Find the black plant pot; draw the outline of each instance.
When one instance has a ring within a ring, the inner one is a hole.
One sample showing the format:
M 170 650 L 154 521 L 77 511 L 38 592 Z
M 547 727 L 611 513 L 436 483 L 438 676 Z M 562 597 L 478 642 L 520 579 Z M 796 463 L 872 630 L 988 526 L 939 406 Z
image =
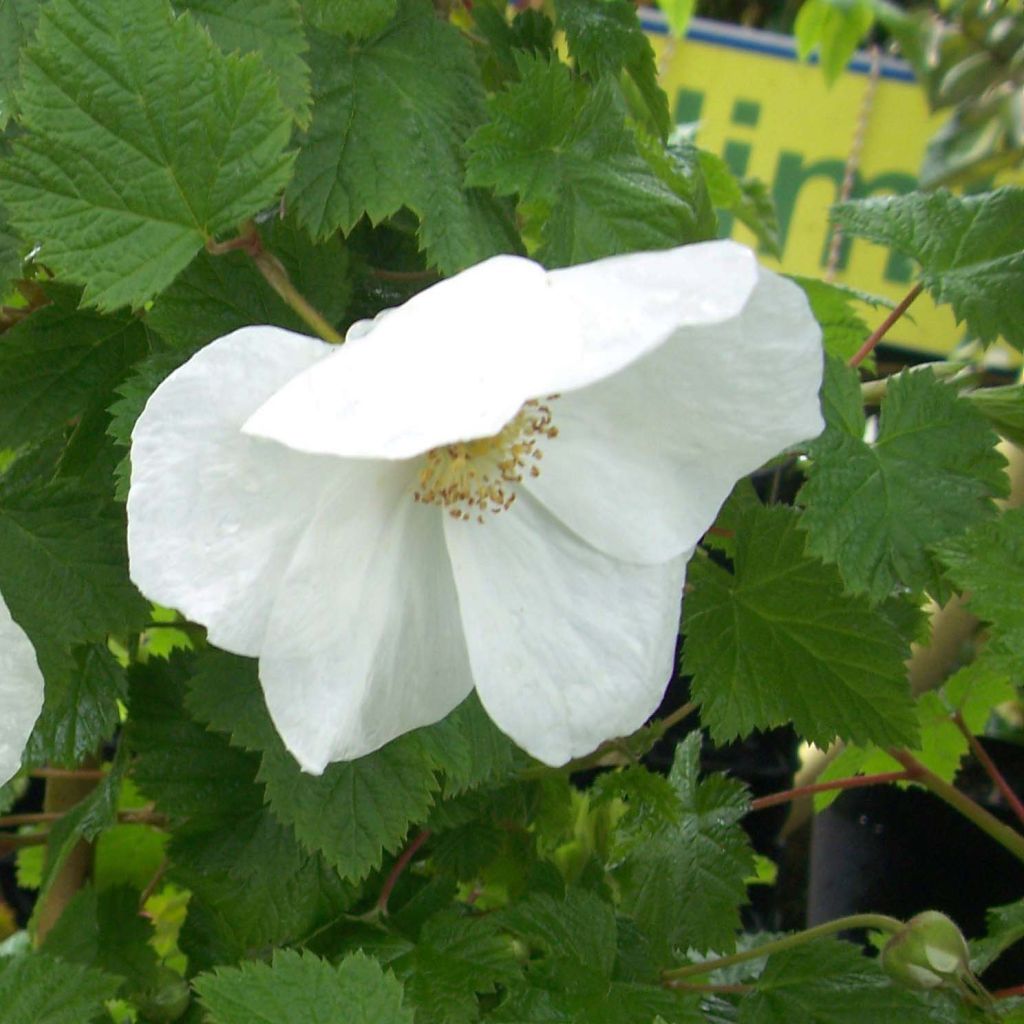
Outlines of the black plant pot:
M 828 809 L 815 817 L 812 828 L 807 924 L 811 926 L 855 913 L 878 912 L 905 919 L 925 909 L 939 909 L 954 919 L 970 939 L 985 934 L 985 909 L 1024 897 L 1024 865 L 960 814 L 926 791 L 883 786 L 844 792 Z M 999 793 L 978 764 L 971 759 L 956 780 L 959 788 L 1008 824 L 1020 827 Z M 1024 780 L 1024 748 L 1000 741 L 985 740 L 985 747 L 1016 790 Z M 1008 951 L 985 975 L 986 985 L 995 989 L 1024 981 L 1024 949 L 1018 946 Z

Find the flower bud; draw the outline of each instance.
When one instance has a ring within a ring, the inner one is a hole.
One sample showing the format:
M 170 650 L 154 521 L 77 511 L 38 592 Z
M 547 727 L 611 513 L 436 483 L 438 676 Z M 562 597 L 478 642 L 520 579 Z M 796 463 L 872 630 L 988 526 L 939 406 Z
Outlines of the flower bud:
M 884 946 L 881 957 L 883 968 L 895 979 L 915 988 L 931 989 L 956 979 L 970 976 L 969 953 L 965 939 L 956 924 L 948 916 L 936 911 L 925 911 L 910 919 Z

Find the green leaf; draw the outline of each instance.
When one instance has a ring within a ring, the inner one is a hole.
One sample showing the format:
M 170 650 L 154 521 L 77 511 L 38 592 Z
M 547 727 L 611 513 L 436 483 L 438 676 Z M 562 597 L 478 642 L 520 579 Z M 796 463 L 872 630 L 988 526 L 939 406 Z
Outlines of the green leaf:
M 381 863 L 383 850 L 394 850 L 402 843 L 411 823 L 424 821 L 439 788 L 438 772 L 447 772 L 449 791 L 454 793 L 506 775 L 519 757 L 473 702 L 466 702 L 442 723 L 404 735 L 378 751 L 357 760 L 331 764 L 320 777 L 303 773 L 280 741 L 266 711 L 254 660 L 218 653 L 203 655 L 189 687 L 188 704 L 193 713 L 216 729 L 230 733 L 234 744 L 262 753 L 258 778 L 266 787 L 267 799 L 277 818 L 293 827 L 302 845 L 319 852 L 347 879 L 358 880 Z
M 408 206 L 419 218 L 418 242 L 432 264 L 449 274 L 497 253 L 517 248 L 515 232 L 504 210 L 485 192 L 463 188 L 463 142 L 483 118 L 483 91 L 479 73 L 468 47 L 455 28 L 438 19 L 427 0 L 402 0 L 398 17 L 384 33 L 360 46 L 339 46 L 337 38 L 317 33 L 312 38 L 314 109 L 312 124 L 297 162 L 288 200 L 300 224 L 316 239 L 325 239 L 339 229 L 348 233 L 365 214 L 374 224 Z
M 275 76 L 283 103 L 300 127 L 308 127 L 311 108 L 310 71 L 304 59 L 308 47 L 303 30 L 301 12 L 298 0 L 173 0 L 176 9 L 187 11 L 208 29 L 214 41 L 224 52 L 257 53 Z
M 693 592 L 686 598 L 684 672 L 694 675 L 692 693 L 702 703 L 702 719 L 718 742 L 791 721 L 804 737 L 824 748 L 837 736 L 860 743 L 913 744 L 916 727 L 903 666 L 909 647 L 884 614 L 872 611 L 865 599 L 846 594 L 836 569 L 805 555 L 799 515 L 787 508 L 776 507 L 746 509 L 737 524 L 735 574 L 730 574 L 707 559 L 696 559 L 689 573 Z
M 15 94 L 19 81 L 19 53 L 34 31 L 41 5 L 40 0 L 0 0 L 0 131 L 7 127 L 8 120 L 17 113 Z
M 744 785 L 718 773 L 699 780 L 700 733 L 693 733 L 677 747 L 670 780 L 681 804 L 678 820 L 666 822 L 644 843 L 638 844 L 615 873 L 622 891 L 622 909 L 633 917 L 662 959 L 668 959 L 673 948 L 726 951 L 734 947 L 735 935 L 740 923 L 739 906 L 747 901 L 745 879 L 753 873 L 753 855 L 740 821 L 749 807 Z
M 204 252 L 158 297 L 145 320 L 174 350 L 187 354 L 239 328 L 251 324 L 272 324 L 300 333 L 309 333 L 309 328 L 274 291 L 246 255 L 239 252 L 216 256 Z M 337 237 L 319 246 L 289 223 L 277 221 L 260 229 L 265 246 L 281 261 L 298 291 L 331 322 L 338 322 L 346 310 L 351 294 L 350 260 L 346 249 Z
M 657 0 L 657 5 L 664 13 L 668 22 L 671 33 L 680 39 L 685 35 L 686 29 L 693 14 L 696 4 L 696 0 Z
M 391 961 L 389 965 L 404 984 L 407 1000 L 415 1009 L 415 1024 L 468 1024 L 479 1019 L 479 995 L 492 995 L 498 986 L 516 983 L 522 974 L 512 946 L 493 918 L 460 916 L 457 911 L 445 911 L 428 919 L 411 951 Z
M 65 428 L 68 422 L 99 401 L 106 405 L 106 397 L 147 349 L 146 333 L 140 321 L 129 316 L 107 317 L 77 308 L 77 294 L 69 289 L 50 288 L 52 304 L 37 311 L 5 333 L 0 351 L 0 447 L 17 448 Z
M 700 166 L 704 176 L 713 206 L 718 209 L 732 214 L 754 234 L 762 251 L 780 259 L 782 255 L 777 214 L 772 200 L 764 183 L 754 178 L 739 178 L 735 176 L 721 157 L 706 150 L 699 150 L 698 155 Z
M 614 84 L 606 78 L 592 88 L 573 78 L 565 64 L 522 55 L 519 60 L 521 80 L 490 100 L 491 122 L 477 130 L 467 142 L 470 155 L 467 182 L 492 187 L 501 195 L 519 194 L 529 230 L 543 239 L 538 255 L 548 265 L 565 265 L 628 251 L 663 248 L 692 240 L 696 230 L 695 211 L 653 173 L 639 151 Z
M 569 51 L 579 71 L 596 79 L 606 76 L 616 76 L 625 71 L 635 84 L 655 131 L 663 138 L 667 135 L 671 122 L 666 95 L 657 83 L 657 68 L 653 49 L 640 23 L 635 6 L 628 0 L 556 0 L 556 12 L 559 26 L 565 33 Z
M 849 589 L 880 601 L 901 584 L 916 590 L 939 588 L 940 577 L 929 547 L 955 536 L 994 513 L 992 498 L 1007 492 L 1003 457 L 995 450 L 996 439 L 983 418 L 949 386 L 938 381 L 929 369 L 890 377 L 875 444 L 862 441 L 864 418 L 841 429 L 831 426 L 813 446 L 808 482 L 799 495 L 807 508 L 803 518 L 810 552 L 837 564 Z
M 855 303 L 867 304 L 873 307 L 887 304 L 887 300 L 842 285 L 790 274 L 791 279 L 803 289 L 810 303 L 813 314 L 822 328 L 824 345 L 827 353 L 845 362 L 858 351 L 871 333 L 869 326 L 857 311 Z M 868 370 L 874 366 L 873 355 L 869 355 L 863 364 Z
M 93 491 L 64 482 L 38 486 L 0 478 L 0 589 L 13 615 L 39 647 L 45 640 L 67 645 L 104 638 L 108 632 L 135 628 L 145 621 L 147 606 L 128 579 L 123 508 Z
M 128 744 L 139 753 L 135 775 L 141 789 L 169 814 L 189 819 L 175 830 L 169 849 L 173 876 L 192 890 L 192 909 L 216 924 L 216 958 L 302 937 L 346 909 L 352 893 L 322 857 L 312 854 L 298 843 L 292 830 L 280 822 L 265 805 L 263 789 L 255 780 L 259 757 L 230 747 L 225 738 L 209 731 L 187 715 L 184 705 L 188 660 L 179 657 L 170 663 L 153 662 L 132 670 Z
M 1012 903 L 989 909 L 987 913 L 987 933 L 985 937 L 971 942 L 971 968 L 977 973 L 984 971 L 1001 956 L 1004 951 L 1024 938 L 1024 900 L 1019 900 Z
M 374 35 L 384 30 L 398 10 L 398 0 L 301 0 L 303 11 L 310 24 L 327 32 L 363 38 Z
M 10 232 L 6 212 L 0 204 L 0 295 L 6 295 L 13 281 L 20 277 L 22 269 L 22 247 L 17 238 Z
M 1019 446 L 1024 445 L 1024 388 L 1020 384 L 996 387 L 982 388 L 965 393 L 964 397 L 985 417 L 996 432 Z
M 95 644 L 78 648 L 71 654 L 56 650 L 51 657 L 48 651 L 38 652 L 46 683 L 44 706 L 25 751 L 25 764 L 74 767 L 112 736 L 119 721 L 118 701 L 126 697 L 126 683 L 123 670 L 104 645 Z
M 932 1009 L 924 999 L 890 981 L 882 971 L 877 960 L 867 958 L 852 944 L 826 939 L 771 955 L 754 991 L 740 1002 L 739 1024 L 849 1024 L 934 1024 L 936 1018 Z
M 4 1024 L 91 1024 L 107 1018 L 104 1001 L 114 997 L 119 986 L 119 980 L 92 969 L 69 963 L 41 953 L 33 953 L 20 956 L 0 957 L 0 1004 L 3 1008 Z
M 992 638 L 1009 651 L 1020 651 L 1024 640 L 1024 605 L 1021 601 L 1020 581 L 1024 572 L 1024 509 L 1009 509 L 997 518 L 977 524 L 964 536 L 949 540 L 938 547 L 938 554 L 959 590 L 970 593 L 969 607 L 977 616 L 992 624 Z
M 313 1021 L 343 1021 L 347 1024 L 413 1024 L 413 1011 L 404 1007 L 402 986 L 374 960 L 361 953 L 353 953 L 335 966 L 310 954 L 277 950 L 271 964 L 249 962 L 236 969 L 222 969 L 197 977 L 193 983 L 212 1024 L 309 1024 Z
M 874 22 L 874 10 L 870 0 L 808 0 L 799 8 L 794 27 L 800 59 L 806 59 L 816 47 L 820 49 L 821 62 L 826 82 L 831 86 L 844 71 L 860 42 L 867 34 Z
M 68 962 L 96 968 L 126 981 L 131 992 L 152 987 L 157 978 L 157 956 L 149 944 L 154 934 L 153 925 L 139 913 L 139 892 L 128 888 L 119 888 L 100 893 L 90 886 L 76 894 L 64 910 L 53 929 L 48 933 L 42 947 L 44 952 Z
M 1014 347 L 1024 350 L 1024 189 L 1007 187 L 987 193 L 960 198 L 944 191 L 879 197 L 833 206 L 833 219 L 849 235 L 864 237 L 912 257 L 921 265 L 921 281 L 939 302 L 950 303 L 958 321 L 966 321 L 968 328 L 985 343 L 1001 335 Z
M 39 258 L 65 279 L 85 285 L 84 301 L 106 310 L 143 303 L 165 288 L 212 235 L 234 230 L 241 221 L 273 202 L 288 178 L 291 160 L 286 151 L 291 121 L 259 56 L 225 56 L 201 27 L 188 16 L 175 19 L 166 0 L 52 0 L 42 10 L 35 42 L 24 51 L 22 88 L 18 100 L 25 129 L 0 165 L 0 196 L 21 236 L 40 241 Z

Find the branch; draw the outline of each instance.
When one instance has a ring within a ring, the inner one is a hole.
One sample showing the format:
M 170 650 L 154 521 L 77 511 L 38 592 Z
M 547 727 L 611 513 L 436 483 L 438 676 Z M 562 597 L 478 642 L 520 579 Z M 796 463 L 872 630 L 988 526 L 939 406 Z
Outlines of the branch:
M 966 738 L 975 757 L 992 780 L 1020 822 L 1024 825 L 1024 805 L 1007 781 L 978 739 L 968 727 L 961 713 L 958 709 L 951 717 L 952 721 Z
M 858 366 L 866 359 L 892 326 L 903 316 L 909 307 L 920 294 L 923 289 L 923 284 L 918 282 L 897 305 L 883 322 L 869 337 L 855 354 L 848 361 L 848 365 L 852 367 Z
M 907 770 L 856 776 L 831 781 L 804 785 L 755 799 L 750 804 L 750 811 L 757 811 L 819 793 L 837 790 L 846 790 L 901 781 L 912 781 L 913 777 Z
M 381 915 L 386 915 L 388 903 L 392 892 L 401 875 L 417 852 L 430 837 L 432 833 L 430 829 L 423 829 L 408 845 L 396 861 L 388 875 L 383 885 L 375 907 L 376 912 Z

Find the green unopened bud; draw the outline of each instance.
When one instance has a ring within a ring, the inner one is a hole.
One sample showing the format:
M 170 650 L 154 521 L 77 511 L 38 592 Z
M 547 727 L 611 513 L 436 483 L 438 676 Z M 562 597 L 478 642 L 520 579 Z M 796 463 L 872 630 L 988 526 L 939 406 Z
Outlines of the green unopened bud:
M 882 952 L 882 965 L 890 976 L 912 987 L 927 989 L 935 988 L 946 983 L 970 977 L 969 953 L 965 939 L 956 924 L 948 916 L 936 911 L 925 911 L 910 919 L 885 945 Z

